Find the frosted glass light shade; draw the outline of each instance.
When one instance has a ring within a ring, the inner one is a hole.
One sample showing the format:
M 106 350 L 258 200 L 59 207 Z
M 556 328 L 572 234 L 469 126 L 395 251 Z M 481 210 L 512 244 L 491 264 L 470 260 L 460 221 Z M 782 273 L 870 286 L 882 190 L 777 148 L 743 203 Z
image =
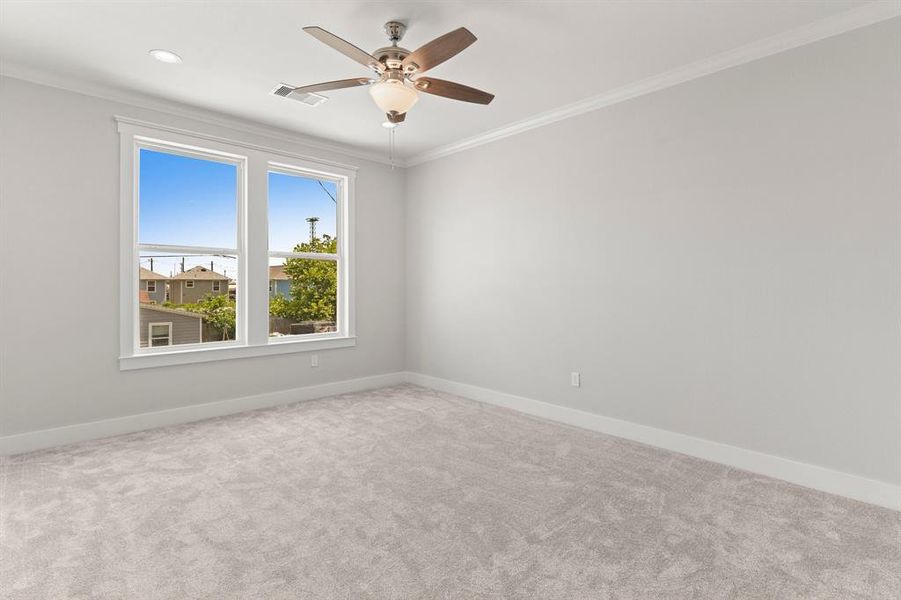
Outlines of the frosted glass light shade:
M 386 113 L 394 111 L 399 114 L 406 113 L 418 100 L 418 93 L 414 89 L 403 84 L 403 82 L 390 80 L 376 83 L 370 86 L 369 92 L 376 104 L 382 111 Z

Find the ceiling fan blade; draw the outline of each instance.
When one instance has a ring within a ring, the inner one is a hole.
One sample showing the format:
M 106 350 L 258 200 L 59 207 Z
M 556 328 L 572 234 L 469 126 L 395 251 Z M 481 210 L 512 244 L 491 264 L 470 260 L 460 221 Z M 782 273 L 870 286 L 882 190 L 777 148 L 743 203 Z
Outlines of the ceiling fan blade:
M 482 104 L 488 104 L 493 100 L 494 95 L 477 89 L 460 84 L 444 80 L 426 77 L 419 77 L 414 81 L 414 85 L 417 90 L 427 93 L 452 99 L 467 102 Z
M 382 72 L 385 68 L 377 59 L 361 49 L 341 38 L 317 26 L 309 26 L 303 28 L 303 30 L 325 44 L 357 62 L 378 72 Z
M 419 48 L 401 62 L 406 73 L 417 72 L 421 73 L 436 66 L 454 56 L 475 42 L 477 38 L 464 26 L 435 39 Z
M 406 113 L 397 113 L 393 111 L 386 113 L 387 120 L 391 123 L 398 124 L 404 122 Z
M 299 87 L 293 89 L 292 92 L 299 93 L 312 93 L 368 85 L 376 80 L 365 78 L 356 78 L 326 82 Z

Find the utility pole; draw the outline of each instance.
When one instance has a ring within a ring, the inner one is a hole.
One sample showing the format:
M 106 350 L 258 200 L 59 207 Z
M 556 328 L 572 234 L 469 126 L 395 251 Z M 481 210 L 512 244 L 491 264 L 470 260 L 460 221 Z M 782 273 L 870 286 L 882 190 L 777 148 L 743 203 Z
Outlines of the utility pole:
M 316 233 L 316 224 L 320 218 L 317 217 L 309 217 L 305 219 L 310 224 L 310 243 L 314 240 Z

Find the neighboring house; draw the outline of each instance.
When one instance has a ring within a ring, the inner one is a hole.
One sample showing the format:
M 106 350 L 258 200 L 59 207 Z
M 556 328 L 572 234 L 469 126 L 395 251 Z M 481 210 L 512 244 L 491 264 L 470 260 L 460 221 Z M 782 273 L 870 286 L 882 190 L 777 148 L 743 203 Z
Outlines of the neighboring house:
M 140 303 L 140 347 L 157 347 L 173 345 L 199 343 L 203 340 L 204 331 L 203 316 L 192 312 L 168 308 L 153 304 Z
M 159 274 L 144 268 L 140 267 L 139 275 L 140 287 L 140 292 L 146 292 L 149 302 L 161 304 L 166 301 L 167 283 L 168 277 Z M 144 301 L 142 293 L 142 302 Z
M 290 287 L 291 281 L 288 275 L 286 274 L 284 265 L 269 266 L 269 292 L 270 298 L 279 295 L 290 298 Z
M 184 304 L 195 303 L 209 295 L 224 295 L 229 293 L 229 278 L 223 275 L 202 266 L 196 266 L 169 279 L 169 301 L 175 304 Z

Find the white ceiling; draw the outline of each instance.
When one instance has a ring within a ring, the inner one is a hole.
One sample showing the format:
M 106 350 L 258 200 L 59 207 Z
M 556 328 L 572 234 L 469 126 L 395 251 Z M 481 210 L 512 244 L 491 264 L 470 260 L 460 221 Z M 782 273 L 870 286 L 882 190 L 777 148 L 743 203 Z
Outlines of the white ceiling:
M 33 73 L 176 101 L 380 153 L 384 153 L 388 136 L 380 124 L 384 119 L 364 88 L 327 92 L 330 101 L 314 108 L 268 94 L 279 81 L 297 85 L 368 75 L 367 70 L 301 31 L 302 26 L 318 25 L 369 51 L 387 45 L 383 23 L 393 19 L 405 21 L 409 30 L 400 45 L 412 49 L 460 25 L 469 28 L 480 40 L 429 74 L 493 92 L 497 98 L 488 106 L 466 104 L 424 94 L 396 135 L 400 156 L 410 156 L 478 134 L 867 4 L 859 0 L 797 1 L 771 0 L 544 2 L 293 2 L 27 1 L 3 0 L 0 4 L 0 67 L 6 74 Z M 183 65 L 165 65 L 147 55 L 152 47 L 169 49 L 183 56 Z

